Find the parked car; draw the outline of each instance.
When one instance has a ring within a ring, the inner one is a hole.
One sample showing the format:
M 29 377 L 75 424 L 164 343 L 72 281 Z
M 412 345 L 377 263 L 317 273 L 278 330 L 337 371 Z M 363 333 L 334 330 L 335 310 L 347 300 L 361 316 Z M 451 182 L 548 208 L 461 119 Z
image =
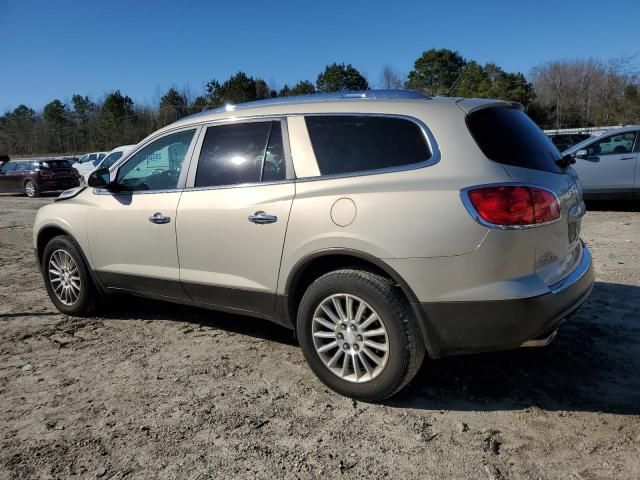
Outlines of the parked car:
M 0 171 L 0 192 L 23 192 L 30 197 L 38 197 L 42 192 L 68 189 L 79 185 L 79 178 L 77 173 L 72 167 L 70 161 L 63 159 L 49 159 L 47 160 L 20 160 L 10 161 L 4 165 Z
M 89 315 L 104 294 L 117 291 L 263 318 L 294 329 L 307 361 L 317 376 L 333 390 L 357 399 L 380 400 L 396 393 L 416 374 L 425 354 L 434 359 L 445 355 L 547 345 L 561 324 L 588 296 L 594 280 L 589 251 L 578 237 L 584 208 L 576 178 L 543 132 L 514 104 L 502 101 L 429 97 L 412 91 L 368 91 L 272 99 L 209 111 L 183 119 L 145 138 L 120 164 L 91 173 L 88 188 L 79 188 L 39 210 L 34 227 L 34 244 L 49 297 L 59 310 L 70 315 Z
M 84 171 L 83 177 L 87 180 L 91 172 L 93 172 L 97 168 L 105 167 L 103 168 L 109 168 L 117 162 L 124 155 L 135 147 L 135 145 L 123 145 L 115 148 L 110 152 L 101 160 L 97 163 L 95 167 L 89 170 L 91 164 L 92 163 L 88 162 L 82 165 L 87 165 L 87 167 L 82 169 L 83 173 Z
M 87 175 L 93 171 L 102 160 L 107 156 L 108 152 L 94 152 L 82 155 L 73 166 L 80 175 L 83 176 Z
M 609 130 L 595 137 L 590 138 L 564 151 L 563 155 L 571 155 L 576 161 L 573 167 L 580 180 L 585 198 L 590 199 L 627 199 L 640 198 L 640 142 L 638 134 L 640 127 L 636 125 Z

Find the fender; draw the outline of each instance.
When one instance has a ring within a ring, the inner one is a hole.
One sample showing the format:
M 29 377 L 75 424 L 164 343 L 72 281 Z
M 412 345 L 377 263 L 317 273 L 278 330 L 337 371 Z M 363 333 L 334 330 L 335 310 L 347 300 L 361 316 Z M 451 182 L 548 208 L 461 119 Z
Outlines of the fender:
M 314 260 L 326 256 L 342 255 L 354 257 L 367 262 L 384 272 L 387 276 L 397 283 L 410 304 L 420 329 L 424 343 L 430 356 L 434 357 L 438 356 L 439 347 L 435 343 L 437 338 L 429 320 L 426 316 L 417 297 L 410 287 L 395 269 L 382 260 L 367 253 L 357 250 L 337 247 L 317 250 L 306 255 L 297 261 L 291 270 L 286 281 L 284 295 L 278 295 L 276 303 L 276 315 L 284 319 L 285 323 L 295 329 L 297 320 L 293 308 L 291 296 L 307 266 Z
M 39 240 L 41 233 L 48 228 L 53 228 L 62 232 L 71 239 L 80 253 L 94 284 L 101 294 L 106 294 L 107 290 L 102 283 L 88 261 L 85 253 L 73 234 L 70 233 L 67 228 L 62 227 L 58 224 L 52 223 L 48 223 L 41 226 L 38 230 L 36 237 L 37 240 Z M 39 248 L 35 247 L 36 260 L 39 268 L 43 276 L 45 274 L 41 260 L 41 253 Z

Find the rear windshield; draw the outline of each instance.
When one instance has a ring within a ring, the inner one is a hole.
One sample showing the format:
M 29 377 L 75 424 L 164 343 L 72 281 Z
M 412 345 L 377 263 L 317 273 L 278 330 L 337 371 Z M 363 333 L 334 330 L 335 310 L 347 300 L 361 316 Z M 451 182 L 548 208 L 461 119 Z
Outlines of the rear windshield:
M 38 162 L 34 165 L 39 165 L 39 168 L 44 169 L 68 169 L 73 167 L 70 162 L 66 160 L 48 160 L 46 161 Z
M 518 109 L 509 107 L 485 108 L 470 114 L 467 119 L 467 125 L 472 135 L 484 154 L 490 159 L 503 164 L 557 173 L 563 172 L 556 162 L 562 158 L 561 154 L 551 141 L 527 115 Z

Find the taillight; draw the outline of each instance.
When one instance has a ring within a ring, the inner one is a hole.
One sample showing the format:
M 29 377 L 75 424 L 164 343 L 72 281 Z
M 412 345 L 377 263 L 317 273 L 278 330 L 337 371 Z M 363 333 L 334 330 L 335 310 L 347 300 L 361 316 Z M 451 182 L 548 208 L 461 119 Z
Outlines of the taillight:
M 42 177 L 52 177 L 56 174 L 54 172 L 46 170 L 39 170 L 39 175 Z
M 505 227 L 533 226 L 553 221 L 560 218 L 560 206 L 556 195 L 547 190 L 530 186 L 509 185 L 472 188 L 466 191 L 470 204 L 480 218 L 492 226 Z

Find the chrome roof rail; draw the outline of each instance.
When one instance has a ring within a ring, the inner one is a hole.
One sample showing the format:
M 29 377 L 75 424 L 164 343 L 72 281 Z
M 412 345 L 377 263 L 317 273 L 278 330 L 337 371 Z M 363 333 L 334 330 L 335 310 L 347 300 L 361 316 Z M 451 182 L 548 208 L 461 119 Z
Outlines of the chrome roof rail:
M 279 97 L 246 102 L 235 105 L 228 104 L 224 106 L 204 111 L 191 115 L 185 118 L 193 118 L 202 115 L 247 109 L 251 108 L 280 105 L 306 104 L 327 101 L 349 100 L 376 99 L 392 100 L 393 99 L 407 100 L 414 99 L 420 100 L 432 99 L 428 95 L 412 90 L 362 90 L 360 91 L 352 91 L 321 93 L 303 95 Z

